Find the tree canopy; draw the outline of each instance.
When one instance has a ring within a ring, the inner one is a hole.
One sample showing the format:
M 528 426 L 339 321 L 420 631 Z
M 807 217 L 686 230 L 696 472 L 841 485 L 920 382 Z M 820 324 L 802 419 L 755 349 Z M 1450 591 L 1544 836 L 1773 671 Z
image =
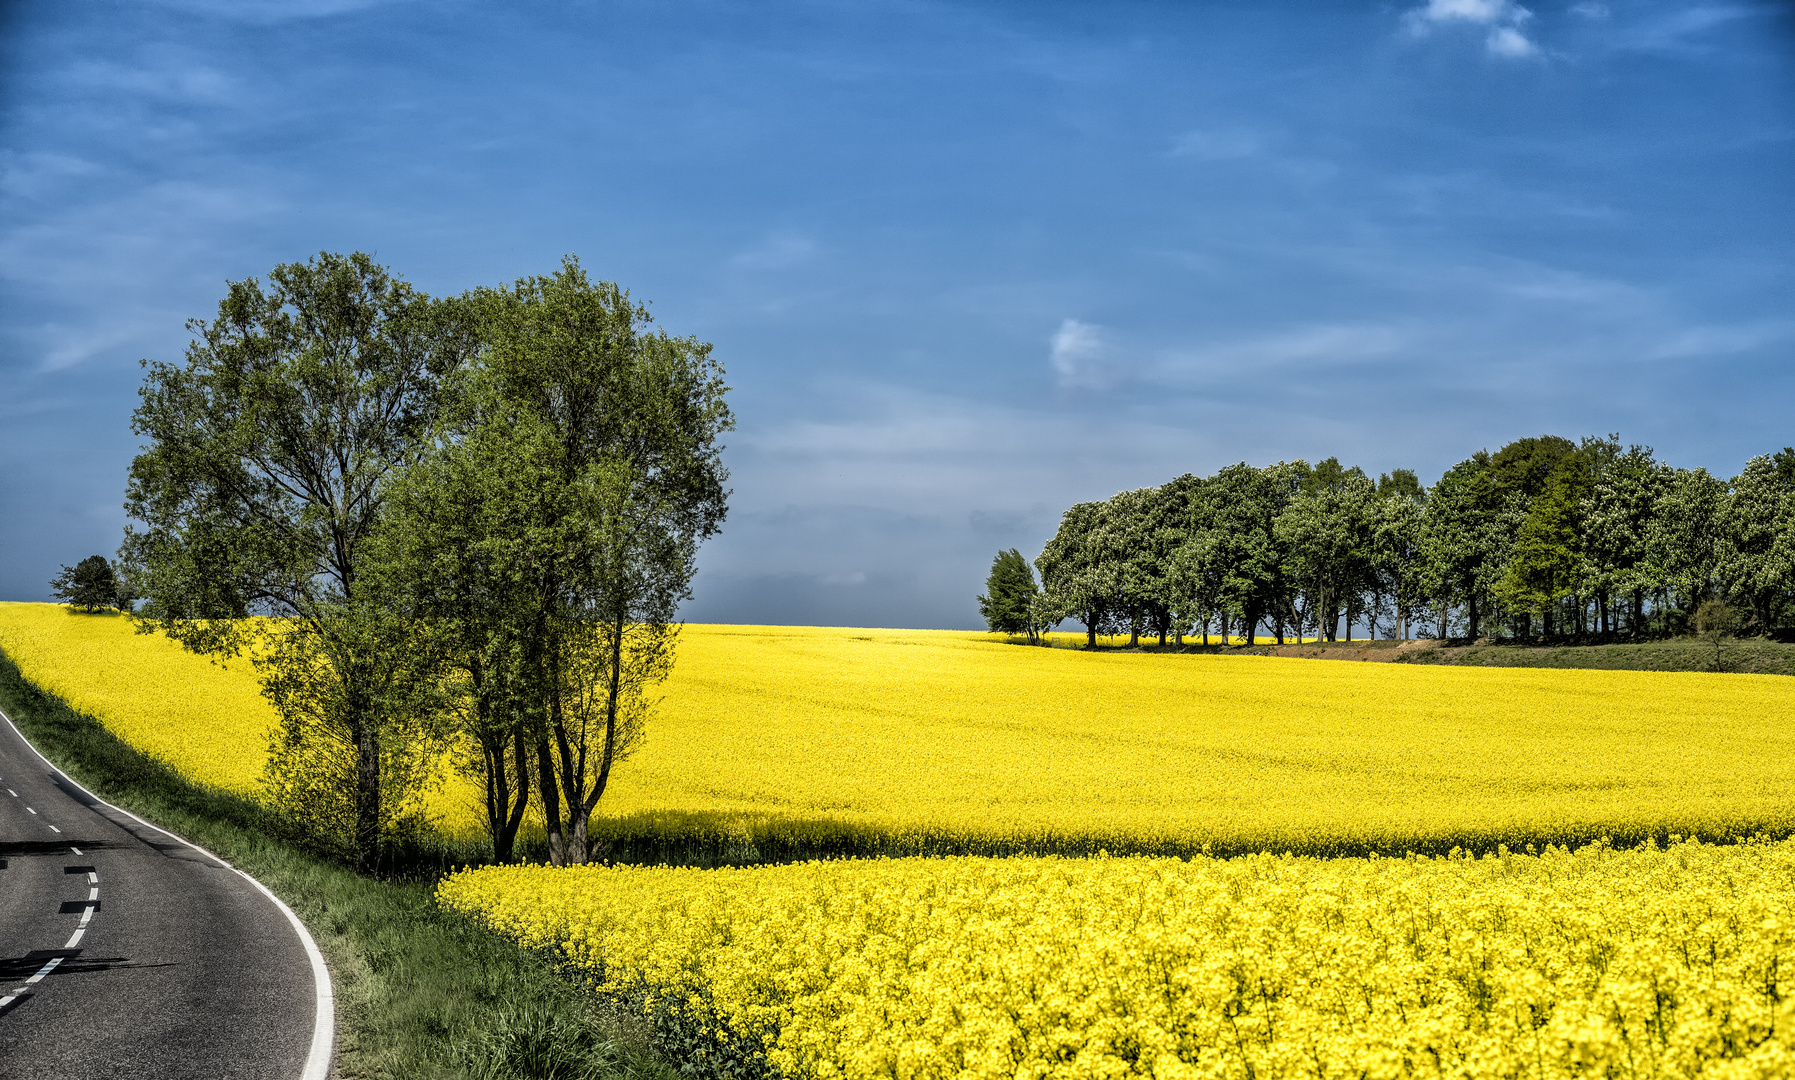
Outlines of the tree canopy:
M 81 560 L 73 567 L 62 565 L 60 573 L 49 582 L 54 597 L 89 614 L 115 607 L 129 611 L 130 598 L 122 583 L 116 577 L 112 565 L 103 555 L 93 555 Z
M 1786 625 L 1795 614 L 1795 449 L 1753 459 L 1732 481 L 1663 464 L 1644 446 L 1622 447 L 1617 436 L 1573 440 L 1547 434 L 1472 454 L 1425 488 L 1412 470 L 1395 469 L 1372 482 L 1363 471 L 1337 460 L 1229 466 L 1206 478 L 1190 476 L 1071 507 L 1036 562 L 1055 617 L 1084 621 L 1090 645 L 1098 634 L 1155 629 L 1179 642 L 1188 632 L 1319 636 L 1328 639 L 1381 625 L 1405 637 L 1428 620 L 1435 635 L 1480 637 L 1495 627 L 1519 637 L 1665 633 L 1685 629 L 1704 600 L 1735 603 L 1758 632 Z

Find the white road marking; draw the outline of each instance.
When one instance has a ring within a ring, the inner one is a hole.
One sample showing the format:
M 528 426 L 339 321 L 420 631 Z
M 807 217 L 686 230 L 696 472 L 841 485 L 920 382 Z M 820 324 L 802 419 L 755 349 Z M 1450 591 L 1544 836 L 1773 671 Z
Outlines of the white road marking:
M 19 797 L 16 791 L 9 788 L 8 790 L 10 795 L 14 797 Z
M 52 831 L 60 833 L 61 830 L 57 827 L 53 825 L 48 826 Z
M 97 877 L 97 873 L 90 871 L 87 876 L 90 884 L 97 884 L 98 879 Z
M 0 997 L 0 1010 L 6 1009 L 16 1000 L 27 993 L 29 986 L 37 983 L 62 962 L 63 958 L 59 956 L 50 959 L 47 963 L 34 974 L 25 980 L 25 986 L 4 997 Z
M 99 798 L 49 761 L 23 735 L 7 714 L 0 710 L 0 717 L 36 756 L 70 783 L 101 805 L 174 839 L 237 873 L 266 896 L 285 916 L 305 950 L 312 970 L 315 994 L 314 1030 L 301 1080 L 327 1080 L 334 1034 L 334 993 L 328 969 L 314 940 L 300 918 L 267 887 L 245 872 L 235 868 L 205 849 L 191 842 Z M 0 1011 L 11 1005 L 12 998 L 0 999 Z M 83 932 L 85 926 L 78 928 L 70 946 Z M 83 921 L 93 913 L 89 907 Z M 81 854 L 78 848 L 70 848 L 77 854 Z
M 38 813 L 34 808 L 27 807 L 26 809 L 31 813 L 35 815 Z

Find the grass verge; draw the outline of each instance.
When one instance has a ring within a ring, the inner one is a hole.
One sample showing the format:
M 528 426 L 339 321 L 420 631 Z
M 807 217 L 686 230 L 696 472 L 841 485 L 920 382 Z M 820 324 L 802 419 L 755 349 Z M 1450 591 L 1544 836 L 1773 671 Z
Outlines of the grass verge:
M 1746 673 L 1795 676 L 1795 643 L 1771 637 L 1750 637 L 1727 640 L 1718 650 L 1713 643 L 1687 636 L 1632 642 L 1569 644 L 1542 644 L 1486 639 L 1475 643 L 1465 639 L 1360 640 L 1279 645 L 1266 640 L 1251 646 L 1196 643 L 1160 646 L 1147 637 L 1136 647 L 1109 638 L 1098 646 L 1099 651 L 1226 655 L 1255 655 L 1334 660 L 1573 669 Z M 1055 640 L 1052 647 L 1082 649 L 1084 643 Z M 1012 644 L 1027 644 L 1017 637 Z
M 527 952 L 468 918 L 440 908 L 432 898 L 433 878 L 423 852 L 408 861 L 408 880 L 386 881 L 364 878 L 284 840 L 268 810 L 248 800 L 200 787 L 116 738 L 97 722 L 34 686 L 0 653 L 0 705 L 42 754 L 96 794 L 220 855 L 269 887 L 297 912 L 325 955 L 337 993 L 335 1077 L 591 1080 L 668 1080 L 681 1074 L 656 1052 L 648 1026 L 602 1003 L 548 955 Z

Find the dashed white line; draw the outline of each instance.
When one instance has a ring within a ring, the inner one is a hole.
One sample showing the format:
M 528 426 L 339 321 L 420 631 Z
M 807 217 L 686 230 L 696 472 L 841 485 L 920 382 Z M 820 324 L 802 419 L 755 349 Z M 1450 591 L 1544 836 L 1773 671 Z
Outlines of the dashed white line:
M 326 1080 L 329 1070 L 334 1033 L 334 992 L 328 969 L 314 939 L 298 916 L 268 888 L 249 874 L 230 865 L 207 850 L 132 813 L 100 799 L 53 764 L 27 740 L 5 712 L 0 710 L 0 718 L 39 759 L 96 802 L 166 835 L 211 858 L 221 866 L 234 871 L 267 897 L 284 915 L 302 944 L 312 970 L 315 1000 L 313 1034 L 300 1080 Z M 73 948 L 86 929 L 78 927 L 67 948 Z M 0 999 L 0 1011 L 11 1004 L 9 999 Z M 79 849 L 71 847 L 71 851 L 79 855 Z
M 38 813 L 34 808 L 26 807 L 29 812 L 35 815 Z
M 50 959 L 37 971 L 25 980 L 23 986 L 9 994 L 0 997 L 0 1012 L 4 1012 L 17 1000 L 29 992 L 29 988 L 43 979 L 60 964 L 65 957 L 59 956 Z M 88 900 L 89 904 L 84 910 L 77 927 L 64 947 L 64 951 L 75 949 L 85 934 L 85 930 L 94 912 L 94 905 L 98 900 L 97 873 L 89 871 L 88 876 L 91 885 Z M 77 854 L 81 854 L 78 849 L 70 848 Z
M 8 790 L 10 795 L 14 797 L 19 797 L 16 791 L 9 788 Z

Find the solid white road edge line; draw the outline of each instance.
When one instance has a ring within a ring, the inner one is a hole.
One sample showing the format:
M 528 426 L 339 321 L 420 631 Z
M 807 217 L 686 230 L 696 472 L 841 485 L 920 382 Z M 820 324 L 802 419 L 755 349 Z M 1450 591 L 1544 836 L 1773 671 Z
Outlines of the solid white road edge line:
M 52 763 L 26 738 L 4 711 L 0 709 L 0 716 L 26 746 L 50 768 L 97 803 L 124 815 L 181 843 L 237 873 L 261 892 L 284 914 L 302 943 L 311 966 L 315 990 L 315 1013 L 314 1032 L 301 1080 L 327 1080 L 334 1034 L 334 994 L 328 970 L 314 940 L 303 923 L 292 910 L 263 884 L 209 851 L 128 811 L 102 800 Z M 38 975 L 46 974 L 61 958 L 57 958 Z M 11 1003 L 10 998 L 0 999 L 0 1009 Z

